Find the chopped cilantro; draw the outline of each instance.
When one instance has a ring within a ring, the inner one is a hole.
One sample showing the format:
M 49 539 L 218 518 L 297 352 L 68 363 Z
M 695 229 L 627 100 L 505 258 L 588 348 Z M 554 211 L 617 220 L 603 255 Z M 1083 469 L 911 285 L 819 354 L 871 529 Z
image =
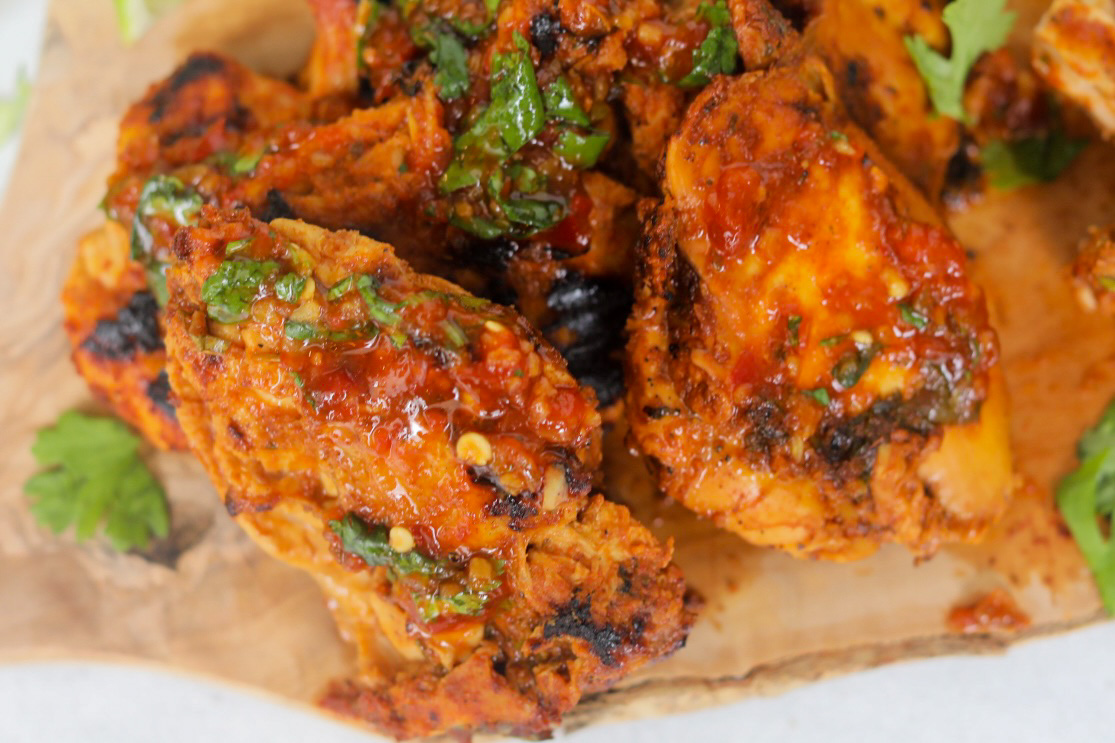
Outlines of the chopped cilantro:
M 831 398 L 826 388 L 818 388 L 816 389 L 808 390 L 804 390 L 804 394 L 810 397 L 823 407 L 828 407 L 831 401 Z
M 591 127 L 591 122 L 587 114 L 576 101 L 571 85 L 566 77 L 562 76 L 557 79 L 546 88 L 543 94 L 543 98 L 546 112 L 549 118 L 562 119 L 586 128 Z
M 229 242 L 225 247 L 225 252 L 226 256 L 242 251 L 249 247 L 252 242 L 252 238 L 245 238 Z
M 708 84 L 715 75 L 722 74 L 732 74 L 737 69 L 738 43 L 731 27 L 731 15 L 724 0 L 718 0 L 713 6 L 704 1 L 698 6 L 697 17 L 705 19 L 711 25 L 707 36 L 693 53 L 693 66 L 689 73 L 676 82 L 682 88 L 700 87 Z
M 1087 144 L 1087 140 L 1069 137 L 1063 131 L 1055 130 L 1051 134 L 1040 137 L 1031 137 L 1013 141 L 993 140 L 981 148 L 981 161 L 990 185 L 998 190 L 1009 190 L 1032 184 L 1053 181 L 1074 161 Z
M 908 305 L 903 303 L 898 305 L 899 310 L 902 320 L 908 324 L 913 326 L 919 330 L 924 329 L 928 324 L 928 317 L 914 309 Z
M 416 574 L 435 576 L 444 574 L 450 565 L 447 560 L 438 560 L 427 556 L 416 548 L 404 553 L 398 552 L 390 547 L 387 528 L 382 525 L 370 525 L 355 514 L 349 513 L 340 520 L 330 520 L 329 528 L 340 538 L 344 551 L 355 555 L 372 567 L 386 567 L 397 575 Z
M 122 551 L 146 547 L 152 536 L 166 536 L 169 525 L 169 513 L 163 489 L 138 454 L 140 439 L 123 423 L 113 419 L 88 416 L 74 411 L 63 413 L 54 426 L 39 431 L 31 450 L 39 465 L 46 468 L 28 480 L 23 489 L 31 500 L 31 511 L 37 521 L 58 534 L 73 524 L 78 541 L 88 540 L 100 527 L 115 549 Z
M 326 296 L 328 301 L 334 301 L 338 299 L 348 292 L 353 288 L 355 281 L 355 277 L 350 275 L 340 281 L 329 289 Z
M 469 79 L 466 49 L 453 33 L 434 33 L 433 38 L 433 48 L 430 54 L 430 60 L 437 70 L 433 81 L 438 85 L 440 98 L 445 101 L 455 100 L 467 92 L 469 85 Z
M 971 121 L 963 105 L 964 86 L 971 68 L 983 53 L 997 49 L 1005 43 L 1016 18 L 1016 13 L 1005 10 L 1006 0 L 955 0 L 945 6 L 942 16 L 951 36 L 951 56 L 946 58 L 935 50 L 920 36 L 908 36 L 904 39 L 906 47 L 927 87 L 930 98 L 937 113 L 965 123 Z
M 834 380 L 839 384 L 841 389 L 847 390 L 855 386 L 870 365 L 876 351 L 875 346 L 868 346 L 864 348 L 857 348 L 843 355 L 833 368 L 832 373 Z
M 839 334 L 825 338 L 820 341 L 820 345 L 824 347 L 832 347 L 838 344 L 846 338 L 848 334 Z
M 472 616 L 479 615 L 487 605 L 488 597 L 483 593 L 475 593 L 466 589 L 456 594 L 445 596 L 438 594 L 427 596 L 415 595 L 415 601 L 424 622 L 428 623 L 446 614 L 462 614 Z M 494 581 L 494 590 L 500 586 L 499 581 Z
M 262 158 L 264 153 L 261 151 L 258 152 L 245 154 L 238 157 L 233 161 L 229 167 L 230 172 L 234 175 L 246 175 L 251 173 L 255 170 Z
M 206 303 L 208 316 L 220 323 L 236 323 L 247 319 L 252 302 L 259 296 L 263 283 L 271 276 L 278 272 L 279 264 L 274 261 L 260 261 L 241 259 L 224 260 L 216 271 L 206 279 L 202 287 L 201 300 Z
M 201 209 L 202 199 L 198 193 L 173 176 L 155 175 L 146 182 L 141 191 L 132 225 L 131 242 L 131 251 L 133 259 L 146 263 L 154 259 L 154 236 L 146 222 L 150 217 L 159 216 L 180 226 L 192 224 Z
M 280 300 L 290 303 L 295 303 L 301 295 L 306 283 L 306 278 L 294 273 L 287 273 L 282 276 L 275 282 L 274 286 L 276 295 Z
M 292 340 L 313 340 L 322 338 L 324 335 L 323 331 L 317 326 L 310 323 L 288 320 L 284 324 L 284 333 L 286 337 Z
M 452 319 L 448 319 L 443 322 L 443 329 L 447 340 L 453 348 L 462 348 L 468 344 L 468 337 L 465 331 Z
M 1115 534 L 1112 530 L 1115 513 L 1115 402 L 1108 406 L 1098 423 L 1080 438 L 1077 449 L 1080 465 L 1059 483 L 1056 495 L 1058 507 L 1093 574 L 1100 594 L 1108 613 L 1115 614 Z
M 800 341 L 799 336 L 799 329 L 803 318 L 799 315 L 793 315 L 788 318 L 787 324 L 788 332 L 788 339 L 791 346 L 795 347 L 799 346 Z
M 355 286 L 364 300 L 370 315 L 375 321 L 383 325 L 394 326 L 400 324 L 401 318 L 398 313 L 399 306 L 385 299 L 378 294 L 380 284 L 378 280 L 368 274 L 362 274 L 356 280 Z
M 452 215 L 449 220 L 450 225 L 464 230 L 474 235 L 483 239 L 495 239 L 506 233 L 506 229 L 502 226 L 491 220 L 480 217 L 474 217 L 464 218 L 456 215 Z
M 291 370 L 289 372 L 293 380 L 302 393 L 304 399 L 310 406 L 312 410 L 317 411 L 317 402 L 314 398 L 305 388 L 305 383 L 300 374 L 295 371 Z
M 517 51 L 493 55 L 491 70 L 491 104 L 489 111 L 494 110 L 494 122 L 504 141 L 512 152 L 519 150 L 541 130 L 545 122 L 543 99 L 536 80 L 528 41 L 516 30 L 513 37 Z
M 554 152 L 576 168 L 590 168 L 594 165 L 608 143 L 611 136 L 606 132 L 595 131 L 585 134 L 570 129 L 563 131 L 554 147 Z
M 444 193 L 451 193 L 478 184 L 480 180 L 479 168 L 467 166 L 460 161 L 454 160 L 447 168 L 440 181 L 439 186 Z

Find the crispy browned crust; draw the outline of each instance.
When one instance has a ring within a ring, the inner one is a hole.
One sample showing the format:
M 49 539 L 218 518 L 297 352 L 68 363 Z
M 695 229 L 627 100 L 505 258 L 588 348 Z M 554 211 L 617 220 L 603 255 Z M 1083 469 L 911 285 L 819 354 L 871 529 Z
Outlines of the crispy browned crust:
M 165 371 L 165 353 L 157 303 L 147 289 L 143 269 L 131 261 L 127 233 L 116 223 L 111 221 L 79 240 L 77 256 L 64 285 L 62 295 L 65 330 L 71 345 L 74 365 L 96 395 L 109 404 L 118 415 L 138 429 L 153 445 L 164 449 L 184 449 L 186 442 L 175 415 Z
M 498 306 L 423 299 L 430 291 L 468 297 L 452 284 L 412 272 L 385 244 L 284 219 L 263 225 L 242 214 L 207 212 L 200 227 L 181 231 L 168 281 L 171 297 L 166 327 L 170 376 L 188 440 L 239 523 L 270 553 L 311 572 L 330 598 L 339 626 L 358 648 L 360 677 L 338 682 L 326 695 L 324 704 L 400 738 L 482 730 L 542 735 L 583 695 L 607 687 L 634 669 L 681 646 L 692 619 L 679 570 L 670 563 L 671 545 L 662 545 L 623 508 L 591 493 L 600 454 L 600 422 L 591 393 L 575 384 L 560 357 L 514 312 Z M 326 523 L 354 513 L 370 523 L 405 527 L 429 556 L 505 561 L 501 594 L 482 614 L 426 622 L 404 585 L 344 550 Z M 243 323 L 221 326 L 207 318 L 199 289 L 221 262 L 227 242 L 251 236 L 251 257 L 289 264 L 285 246 L 293 242 L 311 255 L 313 285 L 294 306 L 263 294 Z M 294 341 L 282 334 L 289 316 L 326 323 L 365 321 L 359 298 L 325 300 L 325 290 L 350 275 L 374 276 L 382 296 L 399 306 L 406 340 Z M 479 466 L 462 461 L 456 447 L 466 432 L 481 432 L 493 449 L 490 463 Z M 445 323 L 451 321 L 468 333 L 468 344 L 454 351 L 441 347 Z M 545 496 L 549 472 L 564 472 L 556 497 Z M 203 339 L 214 333 L 230 345 L 216 353 Z
M 963 252 L 925 203 L 841 110 L 827 67 L 808 55 L 765 73 L 716 81 L 697 98 L 666 154 L 663 204 L 649 212 L 640 253 L 635 312 L 630 323 L 628 412 L 633 439 L 653 463 L 665 493 L 752 541 L 800 554 L 843 559 L 862 556 L 888 540 L 905 544 L 918 554 L 931 554 L 942 541 L 978 539 L 1003 510 L 1011 481 L 996 338 L 988 323 L 982 294 L 967 277 Z M 942 367 L 958 372 L 946 385 L 938 375 Z
M 840 0 L 836 2 L 823 2 L 806 30 L 806 41 L 825 59 L 833 73 L 838 92 L 851 117 L 876 142 L 887 158 L 930 198 L 936 201 L 944 187 L 948 164 L 959 147 L 961 127 L 954 119 L 935 115 L 924 84 L 904 43 L 905 36 L 921 36 L 936 48 L 946 48 L 949 37 L 939 14 L 944 2 L 919 0 Z

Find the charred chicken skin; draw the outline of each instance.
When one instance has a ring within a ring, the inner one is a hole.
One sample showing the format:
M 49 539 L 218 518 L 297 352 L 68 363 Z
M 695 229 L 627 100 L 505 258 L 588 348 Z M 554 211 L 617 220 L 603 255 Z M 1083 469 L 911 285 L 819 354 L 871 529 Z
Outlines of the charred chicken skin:
M 224 207 L 246 206 L 260 218 L 295 217 L 333 228 L 350 228 L 392 243 L 420 270 L 446 276 L 484 295 L 516 304 L 566 356 L 577 376 L 595 387 L 606 404 L 622 395 L 618 335 L 630 306 L 630 263 L 637 232 L 634 192 L 593 167 L 618 128 L 609 106 L 593 98 L 610 90 L 617 62 L 601 49 L 599 65 L 580 53 L 556 53 L 564 33 L 541 13 L 531 25 L 513 21 L 521 10 L 508 9 L 506 29 L 490 23 L 465 36 L 445 19 L 422 10 L 405 21 L 390 7 L 372 25 L 364 15 L 356 35 L 356 13 L 370 13 L 371 4 L 312 2 L 319 34 L 305 74 L 308 92 L 262 77 L 217 54 L 196 54 L 131 108 L 122 122 L 117 167 L 104 202 L 110 219 L 142 240 L 133 240 L 131 273 L 159 284 L 171 235 L 197 210 L 159 209 L 168 200 L 192 199 Z M 74 318 L 71 335 L 76 364 L 97 391 L 155 442 L 181 440 L 171 417 L 137 416 L 134 411 L 151 405 L 142 396 L 159 369 L 160 347 L 138 357 L 128 376 L 103 374 L 112 360 L 118 367 L 129 362 L 89 353 L 88 332 L 75 318 L 92 315 L 110 322 L 130 305 L 135 290 L 159 294 L 157 287 L 118 287 L 112 278 L 75 270 L 64 299 Z M 468 68 L 456 69 L 473 88 L 463 97 L 427 58 L 429 51 L 411 38 L 419 30 L 460 52 Z M 375 94 L 356 90 L 357 70 L 381 70 Z M 102 300 L 92 311 L 73 302 L 92 294 Z M 521 114 L 531 120 L 512 133 L 507 122 Z M 358 47 L 388 56 L 357 61 Z M 370 102 L 373 108 L 351 110 L 351 106 Z M 476 117 L 491 110 L 487 125 Z M 694 19 L 694 36 L 705 24 Z M 664 140 L 665 129 L 649 120 Z
M 388 246 L 353 233 L 333 233 L 292 220 L 253 221 L 245 211 L 219 212 L 206 206 L 197 225 L 178 232 L 168 279 L 167 343 L 170 379 L 184 432 L 232 514 L 265 550 L 312 573 L 331 600 L 339 626 L 358 648 L 360 676 L 335 684 L 324 703 L 401 738 L 480 730 L 542 735 L 584 694 L 606 688 L 632 670 L 681 646 L 692 619 L 679 570 L 671 564 L 671 544 L 662 545 L 622 507 L 592 493 L 600 455 L 601 424 L 592 392 L 571 378 L 562 360 L 516 312 L 472 296 L 451 283 L 413 272 Z
M 633 440 L 652 462 L 665 493 L 757 544 L 775 546 L 799 555 L 849 560 L 869 553 L 885 542 L 903 543 L 917 554 L 928 555 L 942 542 L 977 539 L 1004 509 L 1011 481 L 1002 381 L 996 365 L 998 341 L 988 323 L 983 295 L 967 276 L 964 251 L 922 199 L 842 110 L 830 71 L 819 58 L 800 52 L 766 72 L 716 80 L 694 102 L 665 156 L 662 204 L 647 213 L 629 347 L 628 412 Z
M 256 75 L 234 61 L 213 54 L 197 54 L 131 108 L 122 123 L 118 146 L 118 165 L 104 202 L 109 222 L 84 240 L 62 294 L 75 365 L 96 393 L 110 401 L 119 413 L 157 444 L 178 446 L 183 441 L 167 399 L 150 394 L 165 389 L 164 354 L 161 337 L 111 330 L 116 327 L 158 328 L 160 306 L 165 302 L 164 275 L 175 231 L 195 218 L 203 203 L 248 207 L 265 218 L 296 214 L 341 226 L 378 222 L 406 230 L 404 203 L 412 203 L 433 187 L 433 171 L 443 165 L 449 136 L 436 123 L 441 109 L 432 94 L 335 119 L 337 104 L 317 104 L 288 85 Z M 97 339 L 97 329 L 120 338 L 111 349 Z

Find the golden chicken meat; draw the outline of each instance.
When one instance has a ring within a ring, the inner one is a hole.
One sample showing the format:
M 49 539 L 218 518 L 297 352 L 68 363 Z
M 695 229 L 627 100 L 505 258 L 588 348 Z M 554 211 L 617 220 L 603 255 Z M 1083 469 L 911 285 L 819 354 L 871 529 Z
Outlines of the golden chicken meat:
M 1054 0 L 1035 29 L 1033 47 L 1034 66 L 1051 88 L 1081 106 L 1092 118 L 1106 137 L 1115 136 L 1115 3 L 1110 0 Z
M 633 440 L 649 460 L 665 493 L 756 544 L 774 546 L 798 555 L 850 560 L 869 553 L 885 542 L 903 543 L 918 555 L 931 554 L 942 542 L 977 540 L 1004 510 L 1012 479 L 996 336 L 988 322 L 983 294 L 968 276 L 965 253 L 925 201 L 843 111 L 831 72 L 820 58 L 799 49 L 765 72 L 715 80 L 694 102 L 665 156 L 662 203 L 646 215 L 629 349 L 628 410 Z
M 671 562 L 671 544 L 661 544 L 621 506 L 606 501 L 592 489 L 601 455 L 601 427 L 593 393 L 572 379 L 559 355 L 514 311 L 475 297 L 446 281 L 415 273 L 386 245 L 350 232 L 335 233 L 292 220 L 254 221 L 246 211 L 219 212 L 206 206 L 197 225 L 178 232 L 168 276 L 167 345 L 170 379 L 184 432 L 232 515 L 266 551 L 310 572 L 325 589 L 341 631 L 358 646 L 360 674 L 331 687 L 324 704 L 400 738 L 489 729 L 534 736 L 551 730 L 582 695 L 606 688 L 631 671 L 682 646 L 692 618 L 680 572 Z

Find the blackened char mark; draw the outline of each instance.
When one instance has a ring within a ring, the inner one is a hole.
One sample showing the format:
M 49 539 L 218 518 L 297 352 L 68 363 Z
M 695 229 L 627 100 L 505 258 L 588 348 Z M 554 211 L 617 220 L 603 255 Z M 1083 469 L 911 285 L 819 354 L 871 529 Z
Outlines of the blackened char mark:
M 633 303 L 632 291 L 625 283 L 615 279 L 588 277 L 576 272 L 568 272 L 555 281 L 547 298 L 547 306 L 555 314 L 555 320 L 544 329 L 544 333 L 566 359 L 570 371 L 581 383 L 593 387 L 602 406 L 608 405 L 623 395 L 623 369 L 624 327 Z
M 176 411 L 170 399 L 170 391 L 169 382 L 166 370 L 164 368 L 147 387 L 146 394 L 158 410 L 159 410 L 172 420 L 176 420 Z
M 564 636 L 577 638 L 588 642 L 593 652 L 605 666 L 616 667 L 619 663 L 615 653 L 625 645 L 630 645 L 639 641 L 644 630 L 645 620 L 636 616 L 632 621 L 628 632 L 623 632 L 610 625 L 599 625 L 592 619 L 590 599 L 580 600 L 575 597 L 567 604 L 558 610 L 558 615 L 544 626 L 544 638 L 549 639 Z
M 269 222 L 275 219 L 284 218 L 295 218 L 297 216 L 292 208 L 285 200 L 281 192 L 276 189 L 272 189 L 267 192 L 265 203 L 259 211 L 258 218 L 260 221 Z
M 534 493 L 518 494 L 513 494 L 502 487 L 498 480 L 489 468 L 470 466 L 467 471 L 473 483 L 489 488 L 496 492 L 497 497 L 486 505 L 485 512 L 490 516 L 497 517 L 508 516 L 508 527 L 514 531 L 520 531 L 526 527 L 528 521 L 538 514 L 538 507 L 536 501 L 537 497 Z
M 873 470 L 878 447 L 900 430 L 916 436 L 927 436 L 933 427 L 927 418 L 926 407 L 932 402 L 916 398 L 905 401 L 899 398 L 888 398 L 875 403 L 867 410 L 853 417 L 825 419 L 811 441 L 813 448 L 832 468 L 832 476 L 838 481 L 868 478 Z
M 209 76 L 222 74 L 226 68 L 226 63 L 221 57 L 208 53 L 198 53 L 189 57 L 182 65 L 178 67 L 156 92 L 151 101 L 151 112 L 149 116 L 149 122 L 153 124 L 158 123 L 165 114 L 167 108 L 173 100 L 178 91 L 191 83 Z
M 769 457 L 773 450 L 789 439 L 785 417 L 785 412 L 776 402 L 769 400 L 759 400 L 747 408 L 745 415 L 749 424 L 745 439 L 748 450 L 755 453 L 762 453 L 764 457 Z
M 519 243 L 504 238 L 491 241 L 450 241 L 449 246 L 449 259 L 455 270 L 451 270 L 448 277 L 487 299 L 500 304 L 510 306 L 516 304 L 517 294 L 508 281 L 507 267 L 521 247 Z
M 151 292 L 141 291 L 133 295 L 126 306 L 119 311 L 115 318 L 100 320 L 89 337 L 82 344 L 82 348 L 94 355 L 107 360 L 121 360 L 130 358 L 141 352 L 153 352 L 163 349 L 163 343 L 159 333 L 157 317 L 158 305 Z
M 541 12 L 531 17 L 530 26 L 531 41 L 539 51 L 544 61 L 553 55 L 557 48 L 562 30 L 559 19 L 547 12 Z

